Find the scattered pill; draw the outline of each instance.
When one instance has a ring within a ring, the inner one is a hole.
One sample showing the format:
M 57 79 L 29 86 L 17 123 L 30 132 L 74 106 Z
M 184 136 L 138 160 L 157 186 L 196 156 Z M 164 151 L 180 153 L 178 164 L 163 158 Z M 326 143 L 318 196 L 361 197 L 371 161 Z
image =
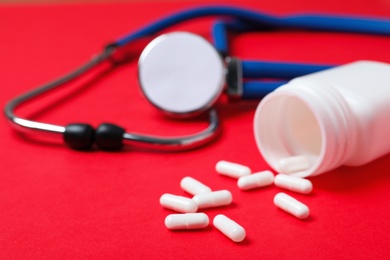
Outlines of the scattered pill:
M 294 198 L 284 193 L 278 193 L 274 198 L 274 204 L 278 207 L 291 214 L 300 219 L 303 219 L 308 217 L 310 212 L 308 207 Z
M 218 214 L 213 220 L 213 224 L 216 228 L 233 241 L 236 242 L 240 242 L 244 240 L 246 235 L 245 229 L 234 221 L 222 214 Z
M 308 158 L 304 156 L 291 156 L 293 157 L 288 157 L 280 160 L 279 163 L 279 171 L 282 173 L 291 173 L 306 170 L 310 167 L 310 163 Z
M 184 197 L 166 193 L 167 194 L 163 194 L 160 198 L 160 204 L 165 208 L 167 208 L 178 212 L 187 213 L 193 213 L 197 211 L 198 207 L 195 201 L 189 198 Z
M 219 191 L 215 191 L 207 193 L 203 193 L 195 195 L 192 199 L 195 201 L 199 209 L 206 208 L 222 206 L 230 204 L 232 201 L 232 195 L 230 191 L 226 190 L 221 190 Z
M 220 174 L 231 177 L 231 178 L 235 178 L 237 179 L 243 176 L 249 175 L 251 174 L 251 170 L 249 167 L 235 163 L 230 162 L 226 161 L 219 161 L 216 165 L 216 171 Z
M 247 190 L 266 186 L 272 184 L 274 180 L 274 174 L 270 171 L 263 171 L 261 172 L 256 173 L 246 176 L 240 177 L 237 183 L 238 187 L 243 190 Z
M 209 224 L 209 219 L 207 215 L 203 213 L 187 213 L 183 214 L 172 214 L 168 215 L 165 219 L 165 225 L 167 229 L 175 230 L 182 229 L 201 229 L 207 227 Z
M 307 194 L 311 192 L 313 187 L 312 183 L 308 180 L 303 178 L 298 177 L 284 174 L 279 174 L 275 176 L 274 180 L 274 184 L 278 187 L 286 189 L 292 191 L 304 194 Z
M 191 194 L 191 195 L 195 195 L 200 193 L 211 192 L 211 189 L 207 186 L 195 179 L 191 177 L 185 177 L 181 180 L 180 184 L 181 188 L 185 191 Z

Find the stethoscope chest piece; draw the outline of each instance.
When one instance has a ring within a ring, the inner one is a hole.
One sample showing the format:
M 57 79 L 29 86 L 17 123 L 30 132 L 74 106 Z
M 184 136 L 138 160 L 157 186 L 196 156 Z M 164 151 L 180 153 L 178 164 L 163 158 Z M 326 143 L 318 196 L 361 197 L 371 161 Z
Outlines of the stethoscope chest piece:
M 139 82 L 143 93 L 148 100 L 155 106 L 167 114 L 174 116 L 187 116 L 200 113 L 211 107 L 222 93 L 225 83 L 225 66 L 222 58 L 213 46 L 205 39 L 197 35 L 185 32 L 175 32 L 162 35 L 150 42 L 143 51 L 140 57 L 138 65 Z

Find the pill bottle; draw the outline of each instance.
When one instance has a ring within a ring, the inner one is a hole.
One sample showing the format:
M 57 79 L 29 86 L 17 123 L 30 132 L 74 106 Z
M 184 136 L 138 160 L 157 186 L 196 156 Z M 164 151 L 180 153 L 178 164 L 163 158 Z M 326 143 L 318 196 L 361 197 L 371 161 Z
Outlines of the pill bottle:
M 314 176 L 332 170 L 341 165 L 356 166 L 365 164 L 390 152 L 390 65 L 385 63 L 370 61 L 359 61 L 352 63 L 296 78 L 264 97 L 256 109 L 254 120 L 254 132 L 256 143 L 264 159 L 276 172 L 280 172 L 278 164 L 282 159 L 294 156 L 306 156 L 309 160 L 309 168 L 292 174 L 301 177 Z

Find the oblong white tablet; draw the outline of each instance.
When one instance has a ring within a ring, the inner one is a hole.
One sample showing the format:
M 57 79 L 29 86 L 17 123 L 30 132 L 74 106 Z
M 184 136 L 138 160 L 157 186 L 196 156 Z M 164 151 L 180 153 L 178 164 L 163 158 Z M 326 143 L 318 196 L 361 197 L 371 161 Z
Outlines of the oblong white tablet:
M 238 179 L 239 178 L 243 176 L 250 175 L 252 170 L 248 167 L 243 165 L 222 160 L 217 163 L 215 168 L 218 173 L 229 177 Z
M 310 163 L 309 159 L 305 156 L 291 156 L 293 157 L 288 157 L 280 160 L 279 163 L 279 171 L 282 173 L 292 173 L 300 171 L 306 170 L 310 167 Z
M 187 213 L 193 213 L 197 211 L 198 207 L 195 201 L 189 198 L 184 197 L 166 193 L 167 194 L 163 194 L 160 198 L 160 204 L 165 208 L 167 208 L 178 212 Z
M 312 182 L 306 179 L 295 176 L 283 174 L 279 174 L 275 176 L 274 180 L 274 184 L 278 187 L 286 189 L 292 191 L 304 194 L 307 194 L 311 192 L 313 188 Z
M 180 185 L 183 190 L 191 194 L 191 195 L 195 195 L 201 193 L 210 192 L 212 191 L 210 188 L 199 181 L 191 177 L 187 177 L 189 176 L 185 177 L 181 180 Z
M 226 236 L 235 242 L 240 242 L 244 240 L 246 235 L 246 232 L 244 228 L 234 221 L 222 214 L 218 214 L 213 220 L 213 225 Z
M 203 213 L 187 213 L 183 214 L 172 214 L 168 215 L 165 219 L 165 226 L 169 229 L 173 230 L 186 229 L 201 229 L 207 227 L 209 224 L 209 219 L 207 215 Z
M 207 193 L 203 193 L 195 195 L 192 199 L 195 201 L 199 209 L 205 208 L 216 207 L 227 205 L 231 203 L 232 201 L 232 195 L 230 191 L 226 190 L 222 190 L 218 191 L 215 191 Z
M 274 179 L 274 174 L 270 171 L 266 170 L 268 171 L 264 171 L 245 176 L 239 178 L 237 185 L 240 189 L 245 190 L 247 190 L 262 187 L 267 186 L 273 183 Z
M 289 213 L 294 216 L 300 219 L 303 219 L 308 217 L 310 213 L 309 208 L 304 204 L 300 202 L 294 198 L 284 193 L 278 193 L 274 198 L 274 204 L 278 207 Z

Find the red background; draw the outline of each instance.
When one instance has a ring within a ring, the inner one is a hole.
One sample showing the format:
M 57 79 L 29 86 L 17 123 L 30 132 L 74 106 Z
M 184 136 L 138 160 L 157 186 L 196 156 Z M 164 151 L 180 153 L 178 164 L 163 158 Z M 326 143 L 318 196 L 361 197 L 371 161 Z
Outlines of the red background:
M 178 153 L 149 152 L 137 149 L 114 153 L 98 151 L 86 152 L 73 151 L 60 144 L 23 137 L 11 128 L 3 116 L 0 121 L 0 259 L 135 259 L 176 258 L 233 259 L 242 258 L 273 259 L 277 258 L 324 259 L 382 259 L 390 257 L 389 238 L 390 155 L 362 167 L 354 168 L 344 167 L 311 179 L 315 189 L 311 195 L 290 194 L 309 206 L 312 215 L 306 220 L 301 221 L 276 208 L 272 201 L 275 194 L 281 190 L 273 186 L 249 192 L 239 191 L 234 180 L 217 175 L 214 168 L 216 162 L 222 159 L 249 165 L 254 171 L 269 169 L 255 146 L 252 130 L 252 119 L 258 101 L 246 102 L 229 103 L 221 102 L 217 108 L 221 117 L 223 132 L 213 143 L 200 149 Z M 60 5 L 1 5 L 0 10 L 0 104 L 2 108 L 13 97 L 64 74 L 87 60 L 107 43 L 168 13 L 190 7 L 197 6 L 202 2 L 172 3 L 157 3 Z M 136 80 L 136 61 L 119 68 L 73 95 L 55 95 L 19 110 L 20 115 L 55 124 L 64 124 L 81 121 L 97 125 L 105 120 L 125 126 L 129 131 L 168 135 L 186 134 L 199 130 L 207 124 L 202 120 L 169 120 L 157 112 L 141 97 Z M 369 59 L 390 62 L 390 37 L 322 32 L 275 32 L 250 33 L 232 38 L 231 49 L 233 54 L 246 59 L 280 60 L 340 64 L 362 59 Z M 187 196 L 178 184 L 184 176 L 192 176 L 214 189 L 229 189 L 233 194 L 233 203 L 229 206 L 205 210 L 211 220 L 220 212 L 239 222 L 247 230 L 247 238 L 241 243 L 234 243 L 217 231 L 212 225 L 204 230 L 171 232 L 164 227 L 164 218 L 172 212 L 159 206 L 159 197 L 166 192 Z M 333 14 L 347 14 L 390 18 L 390 0 L 268 1 L 262 0 L 250 2 L 234 2 L 241 6 L 278 15 L 307 12 Z M 211 19 L 202 19 L 177 26 L 173 29 L 188 30 L 209 38 Z

